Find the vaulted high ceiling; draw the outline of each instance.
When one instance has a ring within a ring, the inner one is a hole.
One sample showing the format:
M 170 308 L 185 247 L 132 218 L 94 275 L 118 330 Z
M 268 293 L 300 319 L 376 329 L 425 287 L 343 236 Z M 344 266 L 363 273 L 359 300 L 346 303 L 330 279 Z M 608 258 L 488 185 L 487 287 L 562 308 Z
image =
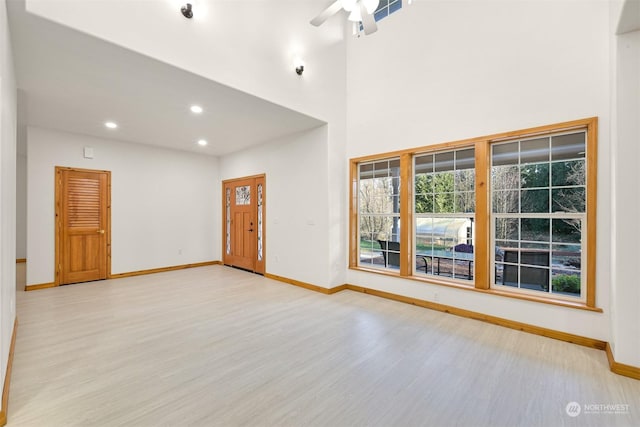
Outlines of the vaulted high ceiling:
M 28 125 L 130 142 L 154 145 L 215 155 L 223 155 L 274 139 L 322 125 L 324 121 L 206 78 L 48 20 L 26 11 L 25 1 L 9 1 L 8 6 L 20 100 L 19 126 Z M 307 49 L 320 49 L 337 40 L 320 36 L 321 30 L 310 26 L 307 20 L 324 7 L 324 2 L 299 2 L 294 16 L 287 15 L 288 1 L 270 1 L 267 8 L 263 0 L 259 14 L 245 14 L 243 22 L 218 18 L 216 31 L 228 31 L 229 45 L 262 58 L 276 55 L 278 49 L 286 50 L 283 26 L 298 26 L 306 36 L 305 43 Z M 228 11 L 234 2 L 241 14 L 256 1 L 223 2 Z M 339 23 L 335 22 L 322 29 L 329 34 L 341 34 Z M 188 109 L 194 104 L 202 106 L 205 111 L 197 116 Z M 120 125 L 115 131 L 103 126 L 108 119 Z M 203 148 L 195 143 L 203 138 L 210 144 Z M 290 79 L 298 78 L 292 70 Z M 179 16 L 179 7 L 175 7 L 175 15 Z M 165 0 L 156 0 L 154 7 Z M 271 32 L 262 30 L 272 28 Z

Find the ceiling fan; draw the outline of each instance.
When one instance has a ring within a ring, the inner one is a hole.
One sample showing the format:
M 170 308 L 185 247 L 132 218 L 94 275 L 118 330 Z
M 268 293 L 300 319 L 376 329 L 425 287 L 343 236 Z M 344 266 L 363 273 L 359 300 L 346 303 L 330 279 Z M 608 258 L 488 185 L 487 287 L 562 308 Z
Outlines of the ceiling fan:
M 319 26 L 323 23 L 330 17 L 342 10 L 349 12 L 348 20 L 357 23 L 361 22 L 366 36 L 377 31 L 377 27 L 373 13 L 377 9 L 380 0 L 337 0 L 309 22 L 315 26 Z

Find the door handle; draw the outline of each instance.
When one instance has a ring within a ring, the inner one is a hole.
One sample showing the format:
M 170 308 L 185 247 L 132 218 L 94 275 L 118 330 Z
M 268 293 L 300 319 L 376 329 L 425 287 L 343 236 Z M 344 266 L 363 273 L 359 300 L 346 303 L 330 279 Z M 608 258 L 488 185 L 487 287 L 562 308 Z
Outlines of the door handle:
M 98 230 L 96 231 L 100 234 L 104 234 L 105 232 L 105 230 Z
M 249 232 L 253 232 L 254 231 L 252 227 L 251 229 L 248 229 Z

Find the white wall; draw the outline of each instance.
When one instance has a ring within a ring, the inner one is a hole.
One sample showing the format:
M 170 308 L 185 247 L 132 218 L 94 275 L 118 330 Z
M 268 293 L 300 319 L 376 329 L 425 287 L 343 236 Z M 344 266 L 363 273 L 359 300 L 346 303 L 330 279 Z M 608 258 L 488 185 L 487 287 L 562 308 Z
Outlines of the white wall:
M 614 147 L 614 183 L 612 187 L 615 202 L 613 206 L 612 291 L 612 320 L 611 324 L 613 353 L 617 362 L 640 367 L 640 288 L 638 284 L 637 255 L 638 251 L 637 246 L 640 239 L 640 226 L 638 222 L 640 215 L 640 192 L 636 178 L 640 156 L 640 147 L 637 143 L 640 139 L 640 31 L 635 31 L 614 37 L 615 58 L 614 63 L 615 81 L 613 87 L 615 102 L 613 106 L 616 116 L 613 133 Z
M 220 260 L 220 191 L 217 158 L 208 156 L 95 138 L 28 127 L 28 156 L 27 285 L 54 282 L 54 167 L 61 166 L 111 171 L 112 274 L 216 260 Z M 83 149 L 86 145 L 94 148 L 94 159 L 83 159 Z
M 7 363 L 15 317 L 15 258 L 16 236 L 15 232 L 16 216 L 16 142 L 17 95 L 11 44 L 7 21 L 5 0 L 0 0 L 0 162 L 1 166 L 0 183 L 0 317 L 0 384 L 4 384 Z
M 511 299 L 352 271 L 346 273 L 349 283 L 433 301 L 436 290 L 444 304 L 562 331 L 605 340 L 609 340 L 609 225 L 610 221 L 609 60 L 609 4 L 601 1 L 555 2 L 494 0 L 490 1 L 433 1 L 415 2 L 380 22 L 379 31 L 373 36 L 347 40 L 348 131 L 347 157 L 353 157 L 427 145 L 594 116 L 599 116 L 597 292 L 597 305 L 605 310 L 602 314 Z
M 17 154 L 16 172 L 16 258 L 21 259 L 26 258 L 26 238 L 27 216 L 27 160 L 26 155 Z
M 322 127 L 221 158 L 221 176 L 223 180 L 264 173 L 266 174 L 266 272 L 326 287 L 331 287 L 329 265 L 329 242 L 327 207 L 328 201 L 327 138 L 328 126 Z

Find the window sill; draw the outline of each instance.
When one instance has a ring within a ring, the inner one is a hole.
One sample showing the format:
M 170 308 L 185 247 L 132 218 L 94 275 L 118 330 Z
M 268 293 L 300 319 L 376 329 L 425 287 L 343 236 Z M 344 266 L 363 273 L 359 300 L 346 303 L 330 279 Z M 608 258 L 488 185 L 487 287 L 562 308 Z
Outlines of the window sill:
M 538 297 L 534 295 L 522 294 L 515 293 L 494 289 L 474 289 L 475 291 L 512 298 L 536 302 L 578 309 L 595 312 L 603 313 L 603 309 L 598 307 L 589 307 L 583 301 L 575 302 L 562 299 L 543 297 Z
M 583 310 L 594 312 L 603 313 L 603 309 L 598 307 L 590 307 L 582 302 L 573 302 L 562 299 L 558 299 L 542 297 L 538 297 L 534 295 L 520 294 L 494 289 L 481 289 L 474 287 L 472 283 L 467 284 L 450 280 L 434 278 L 429 278 L 422 276 L 410 275 L 412 276 L 401 276 L 399 272 L 382 270 L 356 266 L 348 267 L 352 270 L 360 271 L 398 278 L 411 280 L 419 282 L 478 292 L 482 293 L 523 300 Z

